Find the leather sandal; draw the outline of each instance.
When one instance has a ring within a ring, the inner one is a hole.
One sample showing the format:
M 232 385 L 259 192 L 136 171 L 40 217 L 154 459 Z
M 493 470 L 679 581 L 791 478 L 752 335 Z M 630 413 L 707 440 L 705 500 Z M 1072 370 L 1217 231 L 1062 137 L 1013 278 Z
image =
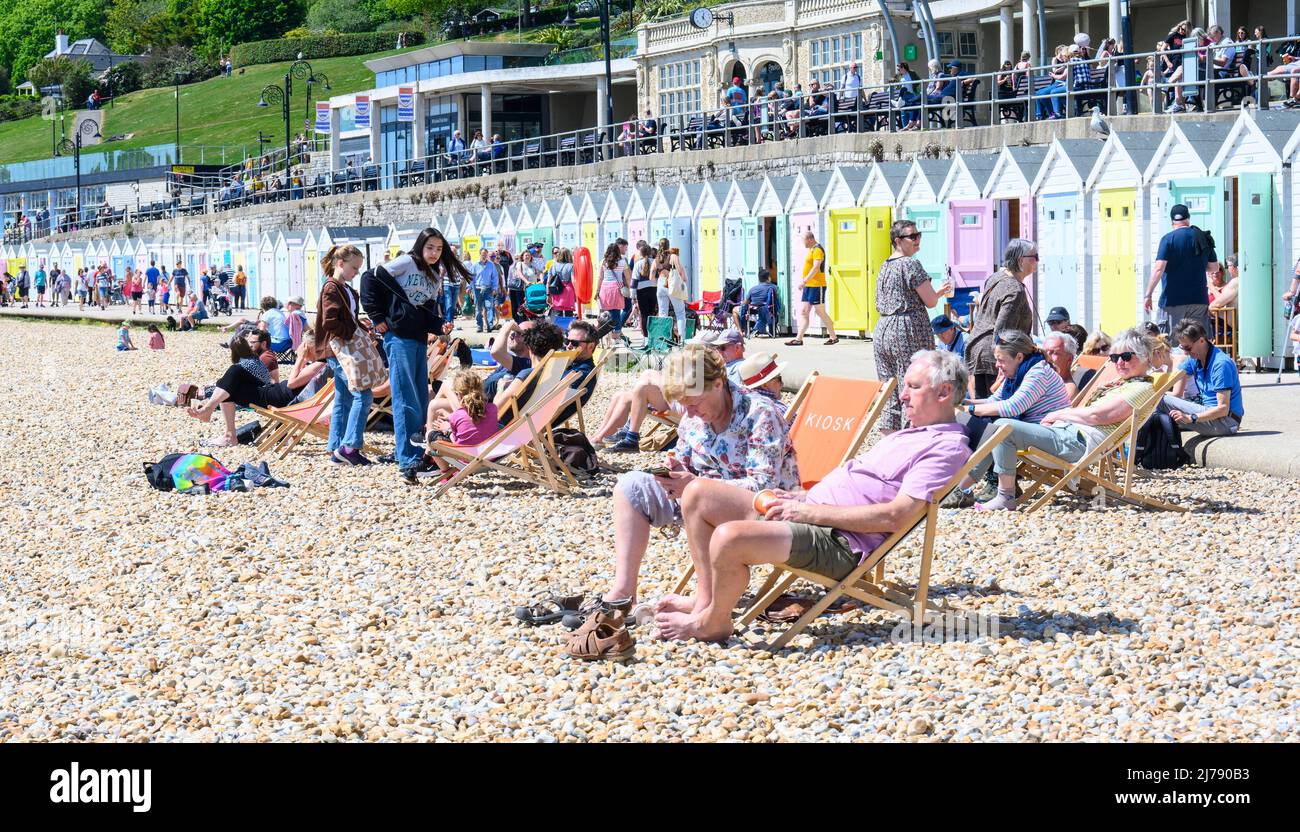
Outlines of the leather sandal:
M 784 342 L 784 345 L 789 346 L 799 346 L 803 345 L 802 339 L 794 338 L 796 339 L 791 339 Z
M 823 343 L 828 346 L 838 344 L 840 340 L 838 336 L 837 337 L 826 339 Z
M 593 613 L 581 627 L 572 634 L 567 645 L 567 654 L 574 658 L 584 660 L 627 660 L 635 655 L 635 641 L 626 628 L 623 612 L 617 610 L 609 611 L 602 609 Z
M 529 604 L 515 608 L 514 615 L 517 620 L 532 626 L 537 626 L 555 623 L 561 621 L 565 615 L 579 609 L 584 597 L 582 594 L 567 596 L 560 596 L 552 592 L 541 592 L 534 596 Z

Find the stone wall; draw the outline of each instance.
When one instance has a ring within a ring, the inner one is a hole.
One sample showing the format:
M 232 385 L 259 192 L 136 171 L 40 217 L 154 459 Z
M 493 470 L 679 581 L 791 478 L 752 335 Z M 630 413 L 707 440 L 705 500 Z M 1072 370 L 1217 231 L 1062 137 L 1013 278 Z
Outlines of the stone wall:
M 1004 144 L 1047 144 L 1054 138 L 1097 138 L 1084 118 L 985 128 L 901 133 L 861 133 L 713 150 L 652 154 L 575 167 L 544 168 L 399 189 L 347 194 L 242 208 L 232 211 L 129 226 L 94 229 L 77 235 L 82 239 L 101 239 L 129 235 L 205 241 L 214 235 L 236 239 L 256 239 L 264 232 L 313 229 L 322 227 L 427 223 L 435 213 L 441 216 L 577 194 L 623 188 L 740 179 L 760 179 L 766 175 L 788 175 L 807 170 L 826 170 L 838 165 L 866 165 L 873 161 L 909 161 L 916 155 L 948 156 L 955 152 L 998 152 Z M 1112 129 L 1127 131 L 1165 131 L 1170 116 L 1148 115 L 1111 118 Z M 1230 121 L 1237 114 L 1228 112 L 1201 117 Z

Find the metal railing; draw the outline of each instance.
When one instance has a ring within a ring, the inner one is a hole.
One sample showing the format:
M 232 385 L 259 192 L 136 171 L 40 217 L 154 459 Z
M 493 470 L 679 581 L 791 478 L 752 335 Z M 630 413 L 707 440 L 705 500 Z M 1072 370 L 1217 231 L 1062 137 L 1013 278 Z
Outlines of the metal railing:
M 1139 112 L 1141 99 L 1157 114 L 1173 103 L 1195 102 L 1198 109 L 1211 112 L 1253 96 L 1260 107 L 1268 107 L 1270 83 L 1300 82 L 1300 74 L 1270 75 L 1266 54 L 1296 54 L 1300 63 L 1300 42 L 1292 37 L 1234 43 L 1237 52 L 1229 68 L 1214 63 L 1222 46 L 1190 46 L 1178 52 L 1149 52 L 974 74 L 890 82 L 870 89 L 822 89 L 685 113 L 650 121 L 623 122 L 606 128 L 588 128 L 455 150 L 443 148 L 423 156 L 352 166 L 307 178 L 302 172 L 284 177 L 284 148 L 268 153 L 254 169 L 251 184 L 246 166 L 232 167 L 218 175 L 174 176 L 172 200 L 140 208 L 133 216 L 145 220 L 179 213 L 217 211 L 264 203 L 410 186 L 532 169 L 577 166 L 631 156 L 738 146 L 849 133 L 938 129 L 1085 116 L 1095 107 L 1107 115 Z M 1147 83 L 1135 77 L 1134 67 L 1164 55 L 1174 67 L 1168 74 L 1157 71 Z M 291 171 L 310 154 L 327 150 L 329 141 L 313 137 L 288 162 Z

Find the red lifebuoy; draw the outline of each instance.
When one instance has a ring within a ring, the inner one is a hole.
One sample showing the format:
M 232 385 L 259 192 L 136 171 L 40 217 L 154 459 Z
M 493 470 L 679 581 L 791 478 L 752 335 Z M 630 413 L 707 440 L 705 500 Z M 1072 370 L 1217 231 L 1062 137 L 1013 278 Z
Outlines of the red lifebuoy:
M 573 253 L 573 264 L 574 270 L 573 277 L 576 295 L 578 302 L 583 305 L 590 304 L 593 297 L 594 275 L 591 254 L 587 247 L 578 247 Z

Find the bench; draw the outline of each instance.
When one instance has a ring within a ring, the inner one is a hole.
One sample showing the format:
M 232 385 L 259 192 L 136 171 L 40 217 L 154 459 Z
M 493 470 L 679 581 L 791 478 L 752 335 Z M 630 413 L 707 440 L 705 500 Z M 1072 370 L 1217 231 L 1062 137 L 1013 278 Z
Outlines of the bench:
M 603 152 L 599 143 L 600 139 L 600 134 L 596 132 L 584 133 L 580 138 L 581 140 L 579 155 L 580 163 L 585 164 L 593 163 L 603 158 Z
M 854 133 L 862 131 L 862 124 L 861 97 L 857 92 L 842 92 L 834 96 L 834 132 L 839 133 L 850 132 Z
M 405 187 L 414 184 L 424 184 L 426 175 L 426 165 L 424 160 L 415 160 L 406 164 L 404 168 L 398 177 L 399 187 Z

